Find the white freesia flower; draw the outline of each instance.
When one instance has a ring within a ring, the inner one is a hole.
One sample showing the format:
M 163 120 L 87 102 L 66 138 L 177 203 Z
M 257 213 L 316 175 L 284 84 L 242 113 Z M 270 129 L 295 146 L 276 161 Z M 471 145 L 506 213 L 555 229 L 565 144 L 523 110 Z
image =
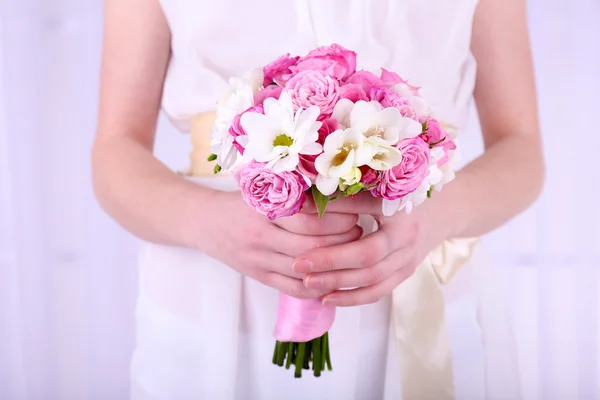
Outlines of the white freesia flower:
M 392 145 L 396 144 L 403 139 L 415 137 L 422 133 L 422 127 L 420 123 L 410 118 L 403 117 L 398 109 L 394 107 L 383 108 L 379 102 L 373 101 L 369 102 L 361 101 L 354 103 L 346 99 L 341 99 L 336 105 L 333 112 L 332 117 L 338 121 L 341 127 L 349 127 L 359 129 L 367 139 L 374 139 L 381 143 L 382 141 Z
M 368 166 L 375 170 L 380 171 L 388 170 L 398 165 L 402 160 L 402 153 L 396 148 L 382 140 L 378 140 L 377 138 L 368 138 L 365 143 L 365 148 L 371 155 L 370 159 L 367 163 Z
M 322 124 L 316 120 L 321 112 L 318 107 L 314 106 L 304 110 L 300 109 L 295 113 L 289 93 L 283 92 L 278 100 L 271 98 L 266 99 L 264 103 L 264 114 L 250 112 L 242 115 L 240 123 L 247 133 L 247 144 L 244 154 L 245 158 L 267 163 L 267 167 L 272 168 L 274 172 L 291 171 L 296 168 L 300 160 L 299 155 L 316 155 L 322 152 L 322 147 L 317 141 L 319 137 L 318 131 Z
M 352 174 L 353 169 L 366 164 L 370 159 L 372 155 L 369 148 L 364 146 L 365 138 L 360 130 L 352 128 L 340 129 L 330 134 L 325 141 L 323 152 L 315 161 L 315 167 L 319 174 L 317 177 L 316 184 L 319 191 L 325 195 L 329 195 L 335 192 L 338 187 L 341 178 L 345 178 Z
M 229 132 L 229 130 L 235 117 L 254 105 L 254 94 L 261 89 L 264 77 L 262 69 L 256 69 L 241 77 L 234 77 L 229 80 L 229 89 L 223 93 L 217 105 L 216 118 L 211 137 L 211 152 L 217 155 L 217 163 L 223 171 L 229 171 L 236 165 L 239 160 L 239 153 L 233 144 L 234 139 Z

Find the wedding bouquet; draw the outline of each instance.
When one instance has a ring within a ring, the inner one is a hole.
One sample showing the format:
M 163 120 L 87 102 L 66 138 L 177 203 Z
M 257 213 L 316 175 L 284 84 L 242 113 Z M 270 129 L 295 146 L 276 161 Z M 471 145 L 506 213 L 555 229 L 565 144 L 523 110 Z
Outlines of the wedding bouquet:
M 212 137 L 210 161 L 216 160 L 215 172 L 233 171 L 245 203 L 271 220 L 294 215 L 300 211 L 308 196 L 312 196 L 321 217 L 329 203 L 341 196 L 354 196 L 363 191 L 382 199 L 382 214 L 389 217 L 401 209 L 409 212 L 455 176 L 449 162 L 456 145 L 453 137 L 433 115 L 418 88 L 411 85 L 397 74 L 382 68 L 379 76 L 364 70 L 356 71 L 356 53 L 336 44 L 316 48 L 303 57 L 284 55 L 264 67 L 230 80 L 230 88 L 219 101 Z M 335 317 L 335 308 L 323 306 L 319 300 L 296 299 L 280 293 L 277 320 L 274 335 L 276 340 L 273 363 L 289 368 L 293 363 L 296 377 L 300 377 L 303 369 L 311 368 L 318 377 L 325 368 L 331 370 L 328 333 Z

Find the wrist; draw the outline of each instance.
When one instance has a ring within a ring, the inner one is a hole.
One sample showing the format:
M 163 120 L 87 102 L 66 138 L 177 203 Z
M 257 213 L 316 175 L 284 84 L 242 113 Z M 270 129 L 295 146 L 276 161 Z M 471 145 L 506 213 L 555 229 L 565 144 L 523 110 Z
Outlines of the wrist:
M 468 213 L 464 213 L 467 205 L 460 197 L 460 183 L 455 180 L 444 186 L 440 192 L 433 191 L 431 198 L 425 201 L 424 206 L 426 215 L 425 223 L 429 225 L 425 231 L 435 233 L 434 235 L 438 242 L 460 236 L 468 222 Z
M 467 230 L 470 218 L 468 198 L 464 195 L 465 191 L 463 178 L 457 174 L 456 178 L 444 186 L 440 192 L 434 191 L 431 199 L 428 200 L 431 204 L 432 223 L 436 226 L 432 227 L 440 232 L 443 236 L 442 240 L 463 236 L 463 232 Z
M 215 228 L 219 226 L 218 219 L 218 209 L 224 200 L 218 198 L 222 192 L 190 182 L 190 192 L 187 197 L 187 211 L 181 225 L 186 228 L 181 231 L 183 246 L 205 252 L 210 248 L 211 238 L 214 238 Z

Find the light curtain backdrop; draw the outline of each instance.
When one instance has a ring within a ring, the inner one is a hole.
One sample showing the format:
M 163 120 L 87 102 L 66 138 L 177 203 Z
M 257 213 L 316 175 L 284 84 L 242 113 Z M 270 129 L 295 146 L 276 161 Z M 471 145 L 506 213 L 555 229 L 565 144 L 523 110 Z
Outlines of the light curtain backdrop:
M 126 399 L 128 394 L 128 361 L 134 340 L 133 311 L 136 292 L 136 240 L 119 228 L 98 208 L 91 190 L 89 156 L 95 125 L 101 37 L 101 0 L 0 0 L 0 399 Z M 548 170 L 545 192 L 535 207 L 485 239 L 501 275 L 518 338 L 524 399 L 600 399 L 599 315 L 600 215 L 597 164 L 600 135 L 594 120 L 600 113 L 600 2 L 596 0 L 530 0 L 529 8 Z M 163 119 L 160 125 L 157 155 L 173 168 L 185 166 L 188 147 L 187 138 L 173 131 Z M 476 120 L 462 141 L 472 156 L 481 149 Z

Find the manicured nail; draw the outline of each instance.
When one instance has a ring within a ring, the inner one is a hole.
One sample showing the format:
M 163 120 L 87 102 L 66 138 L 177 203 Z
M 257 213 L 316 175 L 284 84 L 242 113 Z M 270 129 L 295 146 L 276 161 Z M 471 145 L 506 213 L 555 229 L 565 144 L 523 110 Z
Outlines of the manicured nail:
M 292 270 L 295 272 L 306 273 L 311 272 L 311 271 L 313 267 L 313 263 L 309 260 L 303 259 L 298 259 L 300 260 L 296 260 L 292 266 Z

